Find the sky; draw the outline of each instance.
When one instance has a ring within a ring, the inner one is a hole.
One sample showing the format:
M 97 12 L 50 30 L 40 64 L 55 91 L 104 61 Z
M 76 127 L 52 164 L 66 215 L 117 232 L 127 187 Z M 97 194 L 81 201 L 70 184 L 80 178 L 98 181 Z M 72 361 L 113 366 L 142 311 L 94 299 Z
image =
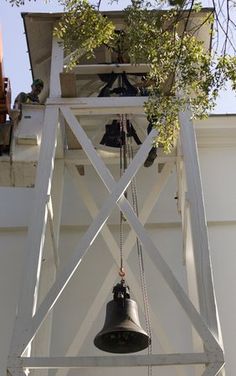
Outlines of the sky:
M 5 0 L 0 0 L 0 26 L 3 42 L 3 54 L 4 70 L 5 76 L 10 79 L 12 90 L 12 103 L 18 93 L 22 91 L 29 92 L 32 81 L 32 77 L 30 69 L 29 57 L 27 51 L 26 39 L 24 33 L 23 20 L 21 16 L 21 12 L 59 12 L 63 10 L 58 4 L 56 0 L 48 0 L 46 4 L 44 0 L 30 1 L 30 2 L 26 0 L 26 5 L 20 7 L 12 6 Z M 236 94 L 234 93 L 228 88 L 227 90 L 222 92 L 215 108 L 214 113 L 236 113 Z M 120 0 L 118 5 L 115 1 L 112 6 L 109 6 L 109 9 L 119 9 L 127 5 L 128 0 Z M 105 5 L 105 1 L 103 1 L 101 9 L 108 9 Z
M 37 2 L 32 1 L 30 2 L 26 1 L 26 5 L 20 7 L 12 6 L 5 0 L 0 0 L 0 24 L 3 42 L 3 53 L 4 75 L 10 79 L 12 90 L 12 102 L 17 94 L 22 91 L 29 92 L 32 81 L 32 77 L 30 69 L 29 57 L 27 51 L 26 39 L 24 33 L 23 20 L 21 16 L 21 12 L 56 12 L 60 11 L 60 7 L 57 6 L 55 0 L 51 0 L 49 4 L 45 4 L 43 0 L 37 0 Z

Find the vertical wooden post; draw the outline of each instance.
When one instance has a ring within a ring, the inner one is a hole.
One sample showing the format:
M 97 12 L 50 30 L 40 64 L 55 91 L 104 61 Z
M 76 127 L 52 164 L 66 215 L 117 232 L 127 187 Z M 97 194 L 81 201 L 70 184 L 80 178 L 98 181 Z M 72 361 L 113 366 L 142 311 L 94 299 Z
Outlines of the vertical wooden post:
M 50 198 L 55 155 L 57 140 L 58 118 L 58 108 L 47 106 L 45 112 L 44 128 L 43 128 L 40 152 L 35 183 L 35 198 L 31 217 L 29 224 L 25 256 L 25 271 L 23 275 L 22 287 L 19 299 L 18 310 L 9 353 L 9 358 L 17 357 L 21 355 L 21 350 L 23 343 L 23 339 L 28 330 L 29 323 L 36 310 L 38 298 L 38 294 L 41 265 L 41 261 L 45 237 L 48 211 L 48 202 Z M 54 97 L 60 97 L 61 93 L 59 75 L 63 68 L 63 50 L 62 46 L 58 44 L 58 40 L 54 38 L 52 45 L 52 54 L 50 84 L 50 95 Z
M 198 154 L 196 142 L 196 138 L 191 119 L 191 114 L 189 110 L 183 113 L 180 113 L 180 121 L 181 127 L 180 134 L 186 173 L 186 177 L 188 192 L 188 197 L 190 212 L 194 253 L 199 300 L 200 313 L 208 326 L 217 339 L 219 339 L 219 326 L 213 282 L 211 261 L 209 249 L 208 236 L 205 212 L 199 166 Z
M 56 145 L 56 139 L 58 120 L 58 108 L 47 108 L 45 114 L 45 125 L 43 133 L 38 166 L 37 170 L 35 186 L 35 198 L 32 212 L 29 224 L 25 255 L 25 270 L 23 276 L 21 292 L 19 297 L 18 310 L 10 348 L 10 352 L 9 357 L 16 357 L 21 355 L 19 350 L 22 346 L 23 337 L 28 330 L 28 325 L 36 309 L 38 294 L 39 280 L 41 265 L 41 260 L 44 242 L 47 218 L 47 204 L 51 189 L 51 183 Z
M 50 85 L 50 90 L 49 88 L 50 97 L 60 97 L 61 95 L 60 77 L 60 73 L 63 71 L 64 53 L 63 46 L 61 42 L 55 37 L 53 37 L 52 44 L 52 60 L 51 64 Z
M 61 215 L 64 181 L 64 159 L 55 160 L 52 184 L 51 197 L 51 226 L 47 225 L 47 229 L 45 239 L 42 268 L 40 282 L 38 305 L 42 301 L 55 281 L 57 269 L 59 265 L 59 261 L 58 248 L 60 231 Z M 44 323 L 41 329 L 35 339 L 32 347 L 31 356 L 35 356 L 50 355 L 51 339 L 52 328 L 53 312 L 50 312 L 48 318 Z M 36 372 L 40 375 L 45 376 L 45 370 L 39 370 Z M 48 218 L 48 223 L 49 225 L 50 218 Z M 50 209 L 48 215 L 50 216 Z

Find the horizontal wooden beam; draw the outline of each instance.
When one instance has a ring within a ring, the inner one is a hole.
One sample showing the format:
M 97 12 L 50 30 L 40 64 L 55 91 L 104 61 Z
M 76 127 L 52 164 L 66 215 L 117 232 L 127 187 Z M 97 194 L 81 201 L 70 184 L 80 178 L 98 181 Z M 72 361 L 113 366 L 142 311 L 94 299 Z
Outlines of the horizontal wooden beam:
M 91 163 L 87 156 L 83 150 L 67 150 L 65 153 L 65 159 L 66 163 L 70 164 L 85 165 L 91 165 Z M 96 150 L 98 154 L 106 163 L 107 164 L 118 164 L 120 163 L 120 159 L 119 148 L 116 152 L 115 148 L 110 148 L 110 152 L 108 147 L 105 151 L 105 148 L 100 149 L 96 147 Z M 158 163 L 164 163 L 173 161 L 173 163 L 176 159 L 176 154 L 175 150 L 171 153 L 169 154 L 165 154 L 162 149 L 157 149 L 157 159 Z M 135 153 L 138 152 L 136 148 Z
M 121 73 L 125 72 L 129 74 L 133 74 L 146 73 L 150 71 L 150 66 L 147 64 L 135 64 L 137 65 L 131 64 L 92 64 L 90 65 L 78 65 L 74 70 L 73 68 L 73 73 L 75 73 L 81 75 L 89 75 L 106 74 L 113 73 L 111 72 L 117 73 Z
M 210 354 L 200 353 L 184 353 L 180 354 L 176 354 L 163 354 L 141 355 L 118 356 L 86 357 L 31 357 L 33 358 L 27 357 L 18 358 L 17 363 L 17 367 L 31 369 L 73 368 L 96 367 L 132 367 L 155 366 L 185 365 L 204 364 L 210 363 L 212 360 Z
M 147 97 L 105 97 L 101 98 L 95 97 L 85 98 L 79 97 L 81 98 L 48 98 L 47 105 L 65 106 L 69 106 L 72 110 L 75 115 L 87 115 L 106 114 L 110 115 L 115 114 L 139 114 L 145 116 L 143 107 L 145 102 L 147 101 Z

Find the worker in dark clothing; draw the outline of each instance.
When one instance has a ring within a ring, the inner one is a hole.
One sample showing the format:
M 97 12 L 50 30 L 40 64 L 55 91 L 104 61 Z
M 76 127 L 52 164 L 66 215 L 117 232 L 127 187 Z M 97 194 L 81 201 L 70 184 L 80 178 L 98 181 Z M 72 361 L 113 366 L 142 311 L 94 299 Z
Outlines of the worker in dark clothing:
M 41 92 L 44 86 L 44 84 L 42 80 L 40 79 L 35 79 L 32 84 L 31 87 L 31 92 L 27 93 L 22 92 L 18 94 L 15 100 L 14 105 L 14 109 L 22 110 L 21 109 L 21 105 L 24 104 L 40 104 L 39 95 Z

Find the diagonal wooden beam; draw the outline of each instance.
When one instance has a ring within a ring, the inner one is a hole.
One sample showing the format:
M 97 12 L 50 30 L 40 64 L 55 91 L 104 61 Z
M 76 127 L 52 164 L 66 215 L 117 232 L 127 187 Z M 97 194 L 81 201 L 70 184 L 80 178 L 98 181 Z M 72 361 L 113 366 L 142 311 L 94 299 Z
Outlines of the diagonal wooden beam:
M 205 345 L 208 350 L 218 352 L 221 356 L 222 350 L 214 336 L 205 323 L 202 318 L 175 277 L 168 265 L 163 258 L 153 242 L 147 234 L 145 230 L 135 214 L 131 206 L 124 196 L 121 196 L 117 203 L 120 208 L 125 215 L 130 224 L 136 233 L 139 239 L 148 252 L 152 260 L 181 305 L 187 314 L 196 330 L 203 340 Z M 79 141 L 88 157 L 109 191 L 111 194 L 114 187 L 114 179 L 100 158 L 99 158 L 83 130 L 80 126 L 77 120 L 70 110 L 70 109 L 64 106 L 61 110 L 72 130 Z M 148 141 L 148 137 L 156 135 L 152 129 L 152 131 L 144 142 Z M 141 154 L 142 146 L 135 158 Z M 128 168 L 132 167 L 133 161 Z
M 80 245 L 65 267 L 58 273 L 57 279 L 42 303 L 39 307 L 35 315 L 24 327 L 29 329 L 27 331 L 23 330 L 22 336 L 21 347 L 19 353 L 21 355 L 38 330 L 46 316 L 53 307 L 57 300 L 68 283 L 81 262 L 83 257 L 93 242 L 108 218 L 117 202 L 127 188 L 127 187 L 139 168 L 144 162 L 148 152 L 150 150 L 153 136 L 155 132 L 154 130 L 147 138 L 140 148 L 139 152 L 135 157 L 118 183 L 114 181 L 111 175 L 109 175 L 112 180 L 113 191 L 105 202 L 95 220 L 91 225 L 80 241 Z M 90 150 L 92 149 L 96 156 L 96 162 L 102 165 L 104 177 L 105 177 L 105 173 L 103 163 L 98 156 L 89 139 L 83 131 L 81 142 L 85 143 Z M 70 111 L 69 112 L 76 123 L 76 128 L 78 123 L 76 119 Z M 70 119 L 66 118 L 66 120 L 70 122 Z
M 219 375 L 220 372 L 223 371 L 224 363 L 224 361 L 220 362 L 215 362 L 208 364 L 205 370 L 202 375 L 203 376 L 215 376 Z
M 174 166 L 174 162 L 169 162 L 164 164 L 164 166 L 161 172 L 158 176 L 158 180 L 157 181 L 154 185 L 152 189 L 147 196 L 143 206 L 139 214 L 139 219 L 142 224 L 145 224 L 148 218 L 160 195 L 167 183 L 170 175 Z M 135 232 L 131 231 L 130 231 L 128 235 L 124 244 L 124 253 L 128 258 L 128 256 L 132 249 L 135 243 L 137 237 Z
M 116 184 L 113 178 L 97 155 L 89 140 L 76 119 L 68 108 L 63 107 L 62 111 L 66 119 L 91 161 L 110 192 L 110 196 L 101 209 L 100 214 L 82 239 L 81 245 L 79 250 L 70 261 L 60 274 L 52 289 L 40 307 L 31 322 L 31 328 L 24 339 L 24 343 L 28 343 L 33 337 L 39 327 L 51 308 L 55 303 L 81 261 L 81 254 L 84 254 L 87 249 L 96 236 L 98 232 L 104 224 L 116 201 L 139 238 L 141 242 L 148 251 L 153 261 L 180 303 L 192 322 L 192 323 L 202 338 L 207 348 L 211 351 L 220 353 L 221 350 L 218 343 L 208 328 L 182 288 L 174 276 L 168 265 L 162 257 L 152 241 L 149 237 L 133 211 L 132 208 L 122 194 L 139 167 L 142 165 L 151 146 L 151 139 L 155 133 L 153 130 L 149 135 L 122 177 L 118 183 Z
M 7 376 L 27 376 L 29 372 L 27 367 L 26 369 L 26 366 L 23 370 L 23 367 L 19 367 L 19 365 L 17 368 L 17 364 L 14 364 L 12 367 L 8 367 L 6 373 Z
M 105 303 L 105 299 L 110 291 L 110 287 L 114 282 L 118 267 L 119 262 L 116 262 L 117 266 L 113 266 L 105 278 L 104 282 L 99 290 L 93 303 L 90 307 L 85 318 L 80 327 L 73 341 L 67 351 L 66 356 L 78 354 L 81 347 L 91 327 L 93 322 Z M 140 213 L 143 219 L 147 218 L 158 199 L 161 191 L 165 185 L 171 172 L 172 163 L 171 166 L 165 166 L 153 186 L 151 192 L 147 197 Z M 97 206 L 84 181 L 84 176 L 83 178 L 78 175 L 78 171 L 76 167 L 69 164 L 67 166 L 80 195 L 89 211 L 92 218 L 96 216 L 98 212 Z M 172 348 L 160 322 L 160 321 L 150 305 L 151 322 L 156 325 L 153 325 L 154 330 L 162 346 L 166 353 L 172 353 Z M 107 225 L 103 226 L 101 233 L 115 261 L 117 261 L 117 257 L 119 254 L 119 248 Z M 129 278 L 129 283 L 133 286 L 132 291 L 136 298 L 143 311 L 143 304 L 141 292 L 138 288 L 139 284 L 136 278 L 127 264 L 126 271 Z M 127 259 L 137 238 L 135 236 L 128 239 L 128 247 L 126 247 L 127 252 L 124 252 L 124 259 Z M 181 376 L 185 375 L 185 371 L 180 367 L 176 367 L 176 373 Z M 57 371 L 57 376 L 63 376 L 66 374 L 66 370 L 62 369 Z M 152 199 L 150 202 L 150 196 Z
M 170 162 L 165 164 L 162 170 L 152 188 L 146 198 L 142 208 L 139 214 L 139 219 L 142 224 L 145 224 L 151 212 L 159 198 L 160 194 L 164 188 L 168 181 L 170 175 L 174 166 L 174 162 Z M 87 186 L 86 188 L 81 178 L 79 180 L 78 172 L 75 166 L 68 163 L 67 168 L 70 172 L 71 176 L 73 177 L 74 183 L 79 190 L 83 198 L 86 203 L 87 208 L 94 219 L 94 214 L 98 215 L 98 209 L 91 194 L 90 195 Z M 127 259 L 136 241 L 136 234 L 130 230 L 123 246 L 124 250 L 124 257 Z M 108 244 L 110 247 L 112 249 L 117 247 L 117 243 L 112 235 L 108 240 Z M 105 224 L 102 230 L 108 229 Z M 117 266 L 119 263 L 117 259 Z

